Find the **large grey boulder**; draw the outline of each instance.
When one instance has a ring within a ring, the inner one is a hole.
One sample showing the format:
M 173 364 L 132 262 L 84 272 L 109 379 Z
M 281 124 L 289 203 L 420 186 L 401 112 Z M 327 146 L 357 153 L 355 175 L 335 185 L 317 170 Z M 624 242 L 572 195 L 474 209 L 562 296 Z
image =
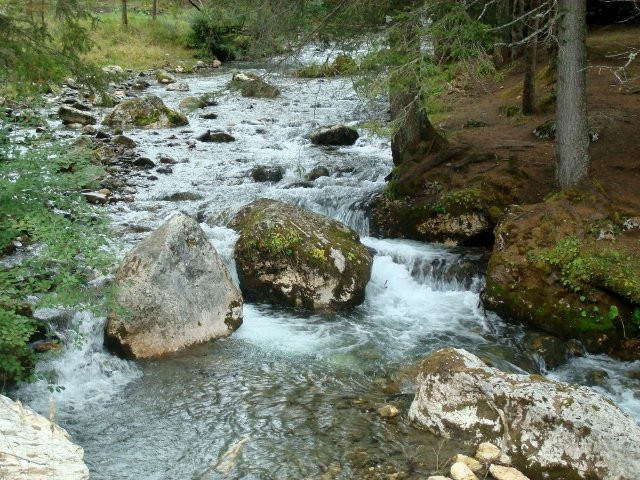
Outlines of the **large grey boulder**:
M 83 460 L 84 450 L 72 442 L 68 433 L 63 429 L 19 402 L 0 395 L 0 479 L 25 480 L 48 480 L 52 479 L 79 480 L 89 480 L 89 471 Z
M 587 387 L 564 384 L 548 380 L 541 376 L 509 374 L 488 366 L 475 356 L 464 350 L 450 348 L 438 351 L 423 361 L 418 379 L 418 388 L 409 412 L 409 418 L 418 425 L 444 437 L 475 442 L 491 442 L 500 446 L 529 478 L 536 480 L 555 478 L 578 479 L 627 480 L 640 478 L 640 426 L 606 397 Z
M 104 117 L 102 123 L 109 126 L 118 127 L 134 126 L 139 127 L 154 128 L 169 127 L 187 125 L 188 121 L 185 115 L 166 107 L 162 100 L 156 96 L 145 96 L 124 101 L 118 105 Z
M 268 199 L 261 199 L 253 202 L 240 211 L 229 225 L 240 234 L 235 249 L 235 258 L 241 288 L 247 300 L 289 306 L 298 306 L 314 310 L 333 310 L 351 307 L 363 303 L 366 286 L 370 278 L 372 259 L 367 249 L 362 245 L 356 232 L 332 219 L 295 206 Z
M 154 357 L 179 350 L 190 345 L 229 335 L 242 324 L 242 298 L 227 269 L 197 222 L 186 215 L 179 214 L 174 216 L 142 241 L 124 258 L 115 275 L 115 300 L 123 309 L 110 315 L 106 324 L 105 343 L 119 353 L 127 357 L 138 358 Z

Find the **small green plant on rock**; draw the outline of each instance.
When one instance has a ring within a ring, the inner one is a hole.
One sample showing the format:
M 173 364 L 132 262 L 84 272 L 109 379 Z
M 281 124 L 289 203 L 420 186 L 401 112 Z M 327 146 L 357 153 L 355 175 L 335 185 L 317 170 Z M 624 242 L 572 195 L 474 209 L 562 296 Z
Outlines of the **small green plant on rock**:
M 311 254 L 312 258 L 313 258 L 320 261 L 326 261 L 327 259 L 326 253 L 324 249 L 313 247 L 311 250 Z
M 261 242 L 262 246 L 271 252 L 277 254 L 283 253 L 289 256 L 293 254 L 293 246 L 301 242 L 301 238 L 299 234 L 292 230 L 287 230 L 283 232 L 273 231 L 267 236 L 265 241 Z

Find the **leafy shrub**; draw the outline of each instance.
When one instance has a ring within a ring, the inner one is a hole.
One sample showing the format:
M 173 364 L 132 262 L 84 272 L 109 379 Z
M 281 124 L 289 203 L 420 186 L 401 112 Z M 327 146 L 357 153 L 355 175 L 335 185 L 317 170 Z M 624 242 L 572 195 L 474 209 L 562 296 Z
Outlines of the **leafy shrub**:
M 34 306 L 57 305 L 77 305 L 90 299 L 87 281 L 98 271 L 104 271 L 111 262 L 111 256 L 107 249 L 107 226 L 104 214 L 88 204 L 77 191 L 92 184 L 100 171 L 88 161 L 88 153 L 61 143 L 52 143 L 26 138 L 18 145 L 17 138 L 11 138 L 4 123 L 0 123 L 0 385 L 10 382 L 32 379 L 35 356 L 27 344 L 38 327 L 37 321 L 31 317 L 31 306 L 27 301 L 27 296 L 34 296 L 38 299 Z M 23 255 L 19 261 L 4 261 L 18 247 Z
M 241 33 L 246 20 L 244 16 L 227 9 L 221 9 L 213 7 L 193 16 L 191 22 L 191 29 L 188 39 L 189 46 L 212 54 L 222 61 L 233 60 L 242 56 L 246 50 L 248 39 Z

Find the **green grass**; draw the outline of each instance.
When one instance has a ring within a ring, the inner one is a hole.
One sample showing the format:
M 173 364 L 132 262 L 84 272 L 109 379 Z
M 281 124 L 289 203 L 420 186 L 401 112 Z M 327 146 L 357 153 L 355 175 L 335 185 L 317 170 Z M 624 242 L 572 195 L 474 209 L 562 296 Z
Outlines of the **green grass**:
M 91 38 L 95 44 L 91 51 L 84 58 L 101 66 L 116 64 L 124 68 L 130 68 L 138 70 L 164 66 L 168 64 L 174 65 L 182 63 L 189 65 L 195 62 L 196 51 L 187 47 L 187 36 L 190 29 L 189 20 L 191 12 L 187 10 L 159 15 L 154 22 L 147 14 L 129 11 L 127 28 L 121 25 L 120 11 L 97 14 L 98 22 L 96 27 L 91 33 Z

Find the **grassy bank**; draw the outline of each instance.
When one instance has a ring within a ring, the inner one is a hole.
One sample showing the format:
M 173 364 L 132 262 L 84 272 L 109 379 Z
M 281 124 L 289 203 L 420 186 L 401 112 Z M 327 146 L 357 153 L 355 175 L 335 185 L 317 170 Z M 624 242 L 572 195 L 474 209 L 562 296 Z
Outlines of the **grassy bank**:
M 100 66 L 116 64 L 124 68 L 143 69 L 162 66 L 169 62 L 173 64 L 183 62 L 194 62 L 197 51 L 187 47 L 187 36 L 190 29 L 189 24 L 191 10 L 179 10 L 159 15 L 155 21 L 146 14 L 131 10 L 128 15 L 128 26 L 124 27 L 121 23 L 120 11 L 97 13 L 98 22 L 90 34 L 94 46 L 85 57 L 87 61 L 95 63 Z

